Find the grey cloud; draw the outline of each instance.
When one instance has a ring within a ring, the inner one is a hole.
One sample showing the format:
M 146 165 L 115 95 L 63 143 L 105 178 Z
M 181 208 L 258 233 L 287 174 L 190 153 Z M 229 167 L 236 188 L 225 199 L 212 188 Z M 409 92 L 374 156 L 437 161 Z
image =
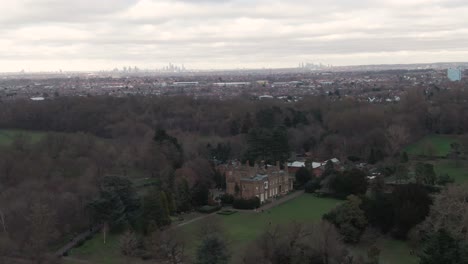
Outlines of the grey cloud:
M 17 61 L 16 64 L 53 61 L 80 61 L 85 60 L 89 63 L 100 63 L 105 60 L 108 64 L 132 61 L 136 65 L 147 66 L 172 61 L 181 61 L 205 66 L 211 61 L 220 67 L 229 67 L 244 61 L 258 65 L 263 63 L 290 66 L 292 60 L 303 58 L 333 58 L 334 63 L 359 63 L 365 53 L 388 62 L 395 53 L 406 53 L 423 54 L 427 57 L 440 58 L 441 51 L 453 54 L 466 54 L 468 50 L 468 22 L 463 18 L 468 11 L 468 2 L 460 0 L 398 0 L 366 1 L 336 0 L 327 1 L 297 0 L 282 1 L 276 0 L 87 0 L 74 1 L 52 0 L 23 0 L 11 4 L 0 11 L 0 31 L 4 39 L 0 39 L 0 49 L 10 51 L 0 53 L 0 60 Z M 9 66 L 0 65 L 1 71 Z M 86 70 L 90 65 L 82 65 Z

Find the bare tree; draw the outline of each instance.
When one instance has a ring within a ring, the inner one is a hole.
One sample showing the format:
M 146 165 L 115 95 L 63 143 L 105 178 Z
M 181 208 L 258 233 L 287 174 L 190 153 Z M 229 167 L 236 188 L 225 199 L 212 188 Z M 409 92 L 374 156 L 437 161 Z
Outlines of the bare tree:
M 348 259 L 348 253 L 341 240 L 341 237 L 334 226 L 323 221 L 319 223 L 309 226 L 295 223 L 287 226 L 270 228 L 257 240 L 249 252 L 244 257 L 243 261 L 245 264 L 266 263 L 272 264 L 289 263 L 311 263 L 332 264 L 345 263 Z
M 127 231 L 121 236 L 120 241 L 120 250 L 123 256 L 124 255 L 127 259 L 127 263 L 131 263 L 131 258 L 134 257 L 138 256 L 141 251 L 140 250 L 140 242 L 138 238 L 134 232 L 132 231 Z
M 403 145 L 407 143 L 409 138 L 409 134 L 406 128 L 402 126 L 398 125 L 390 125 L 392 126 L 388 127 L 385 134 L 387 139 L 389 152 L 392 156 L 398 153 Z
M 468 241 L 468 233 L 465 231 L 468 230 L 468 184 L 462 185 L 452 185 L 437 195 L 431 208 L 429 215 L 423 223 L 417 228 L 427 233 L 435 232 L 440 229 L 445 229 L 454 237 Z
M 0 208 L 0 221 L 2 225 L 3 231 L 5 233 L 7 233 L 7 231 L 5 223 L 5 219 L 3 211 Z
M 179 264 L 186 263 L 187 259 L 185 252 L 185 245 L 184 241 L 179 234 L 172 230 L 168 230 L 164 231 L 157 231 L 151 234 L 146 244 L 146 248 L 153 257 L 156 263 L 173 264 Z
M 38 264 L 44 263 L 48 263 L 49 259 L 47 254 L 50 243 L 57 237 L 58 233 L 56 227 L 56 218 L 55 213 L 48 205 L 37 202 L 31 206 L 30 213 L 28 217 L 29 225 L 29 239 L 27 244 L 26 249 L 30 256 L 33 261 Z

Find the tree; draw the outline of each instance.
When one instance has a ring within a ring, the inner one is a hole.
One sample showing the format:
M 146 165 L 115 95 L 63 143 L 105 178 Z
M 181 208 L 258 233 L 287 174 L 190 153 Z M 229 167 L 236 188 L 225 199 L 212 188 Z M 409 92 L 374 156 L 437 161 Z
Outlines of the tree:
M 161 129 L 157 129 L 153 138 L 153 142 L 157 144 L 158 150 L 165 158 L 171 162 L 173 168 L 180 168 L 183 163 L 183 152 L 182 145 L 178 141 L 178 139 L 168 134 L 165 130 Z
M 297 185 L 301 188 L 311 179 L 311 175 L 310 171 L 306 168 L 305 167 L 301 167 L 295 174 L 296 182 Z
M 408 231 L 415 226 L 423 221 L 429 213 L 429 210 L 432 203 L 432 200 L 427 190 L 423 186 L 415 184 L 410 184 L 406 185 L 401 185 L 397 186 L 392 194 L 392 202 L 394 210 L 394 217 L 395 229 L 393 233 L 395 237 L 403 239 L 406 238 Z
M 398 153 L 398 152 L 403 145 L 406 144 L 409 138 L 409 134 L 406 128 L 402 126 L 394 124 L 387 129 L 386 134 L 385 134 L 387 139 L 389 152 L 392 156 Z
M 331 189 L 334 190 L 336 196 L 340 198 L 344 198 L 351 194 L 358 195 L 366 193 L 368 185 L 366 174 L 362 171 L 358 169 L 353 169 L 342 172 L 344 173 L 337 173 L 335 177 L 331 180 L 330 185 Z
M 171 192 L 166 192 L 167 201 L 169 213 L 170 215 L 174 215 L 176 212 L 176 203 L 174 199 L 173 193 Z
M 141 244 L 136 234 L 132 231 L 126 231 L 120 238 L 120 250 L 123 256 L 128 257 L 126 258 L 136 257 L 140 255 L 141 251 L 140 246 L 141 248 Z M 127 262 L 130 263 L 130 260 Z
M 380 249 L 375 246 L 373 246 L 368 250 L 367 254 L 368 258 L 369 261 L 365 264 L 379 264 L 380 250 Z
M 435 233 L 424 243 L 424 247 L 423 252 L 420 256 L 420 264 L 438 264 L 442 263 L 447 264 L 468 264 L 468 251 L 466 246 L 458 239 L 452 237 L 448 232 L 443 229 L 440 229 Z
M 188 183 L 186 179 L 182 179 L 177 185 L 176 190 L 177 195 L 176 196 L 176 201 L 175 201 L 178 213 L 179 212 L 186 212 L 192 209 L 191 196 L 191 195 Z
M 450 144 L 451 150 L 451 155 L 455 160 L 455 164 L 458 168 L 461 164 L 460 163 L 461 148 L 461 144 L 457 142 L 454 142 Z
M 99 197 L 95 199 L 88 205 L 91 211 L 95 223 L 101 223 L 99 224 L 107 223 L 111 225 L 111 227 L 115 227 L 127 224 L 135 223 L 140 203 L 135 190 L 129 180 L 125 178 L 114 176 L 104 176 L 99 183 Z
M 225 243 L 221 238 L 216 235 L 209 235 L 202 240 L 200 245 L 197 250 L 195 264 L 226 264 L 230 261 L 230 256 L 227 247 Z
M 30 213 L 28 217 L 28 228 L 29 234 L 26 249 L 29 255 L 34 262 L 39 264 L 44 262 L 47 256 L 47 252 L 49 251 L 49 247 L 51 242 L 59 236 L 58 232 L 56 228 L 56 214 L 47 204 L 43 204 L 39 202 L 37 202 L 32 205 L 30 209 Z
M 436 182 L 437 178 L 436 174 L 434 170 L 434 166 L 431 164 L 418 162 L 415 166 L 415 172 L 416 182 L 420 184 L 434 185 Z
M 468 241 L 468 233 L 465 231 L 468 230 L 468 208 L 467 203 L 468 191 L 468 187 L 467 183 L 462 185 L 451 185 L 435 196 L 434 202 L 430 208 L 430 213 L 424 221 L 419 227 L 422 233 L 429 234 L 437 232 L 439 229 L 449 233 L 451 237 L 462 240 L 466 242 Z
M 157 189 L 153 189 L 144 197 L 143 206 L 142 218 L 143 222 L 144 230 L 147 233 L 151 232 L 157 229 L 170 224 L 171 222 L 169 211 L 167 205 L 167 200 L 164 200 L 165 195 Z
M 171 213 L 170 214 L 169 204 L 166 193 L 164 191 L 160 191 L 160 199 L 162 208 L 164 211 L 164 215 L 167 215 L 169 217 Z
M 405 151 L 403 152 L 402 152 L 400 160 L 401 163 L 406 163 L 410 160 L 409 159 L 408 155 L 406 151 Z
M 348 256 L 348 252 L 344 246 L 340 235 L 332 224 L 324 221 L 311 225 L 305 225 L 294 223 L 284 226 L 269 227 L 249 248 L 252 250 L 246 252 L 243 259 L 244 264 L 269 263 L 274 264 L 290 263 L 295 264 L 308 263 L 321 264 L 344 263 Z
M 304 188 L 305 192 L 309 193 L 313 193 L 317 190 L 321 188 L 321 179 L 319 178 L 314 177 L 314 178 L 310 180 L 305 184 Z
M 219 170 L 215 170 L 214 177 L 214 181 L 216 185 L 217 188 L 226 189 L 226 179 L 225 174 L 222 174 Z
M 244 160 L 248 160 L 253 162 L 258 161 L 264 161 L 268 163 L 273 164 L 278 161 L 282 163 L 286 162 L 289 156 L 289 146 L 287 133 L 287 129 L 284 127 L 277 127 L 273 129 L 259 128 L 251 129 L 247 137 L 248 148 L 244 156 Z
M 395 174 L 395 178 L 397 183 L 403 183 L 407 182 L 409 178 L 409 174 L 407 166 L 403 164 L 400 164 L 396 166 Z
M 363 232 L 367 226 L 368 222 L 366 218 L 365 213 L 360 207 L 363 201 L 356 196 L 350 195 L 347 201 L 328 213 L 323 216 L 324 219 L 334 224 L 339 230 L 340 234 L 342 234 L 345 242 L 350 243 L 355 243 L 359 242 L 360 237 Z
M 175 264 L 179 264 L 186 263 L 185 245 L 184 241 L 176 231 L 170 230 L 162 231 L 157 230 L 152 233 L 146 243 L 146 247 L 149 252 L 154 259 L 159 263 Z
M 448 184 L 453 183 L 455 182 L 454 178 L 450 177 L 449 174 L 445 173 L 446 174 L 441 174 L 437 179 L 437 184 L 440 185 L 444 186 Z
M 333 162 L 330 160 L 328 160 L 325 165 L 324 167 L 324 171 L 322 175 L 323 179 L 324 178 L 335 173 L 336 172 Z
M 367 197 L 363 198 L 363 203 L 361 207 L 365 212 L 367 218 L 370 225 L 374 227 L 378 228 L 384 233 L 389 232 L 394 226 L 394 210 L 392 202 L 392 196 L 387 194 L 383 193 L 382 194 L 376 195 L 372 197 Z
M 198 206 L 202 206 L 208 204 L 210 193 L 208 185 L 208 183 L 204 182 L 198 181 L 192 189 L 191 194 L 192 192 L 192 204 L 197 207 Z

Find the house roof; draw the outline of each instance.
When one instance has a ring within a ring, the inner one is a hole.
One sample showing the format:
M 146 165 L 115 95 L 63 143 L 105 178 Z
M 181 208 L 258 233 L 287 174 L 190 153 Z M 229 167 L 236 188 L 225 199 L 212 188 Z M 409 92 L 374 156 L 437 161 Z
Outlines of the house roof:
M 246 178 L 242 178 L 241 180 L 246 181 L 262 181 L 268 178 L 268 175 L 264 175 L 258 174 L 253 177 Z
M 291 163 L 288 163 L 288 167 L 298 168 L 305 167 L 305 162 L 295 161 Z
M 318 162 L 312 162 L 312 168 L 314 169 L 318 168 L 322 166 L 322 163 Z

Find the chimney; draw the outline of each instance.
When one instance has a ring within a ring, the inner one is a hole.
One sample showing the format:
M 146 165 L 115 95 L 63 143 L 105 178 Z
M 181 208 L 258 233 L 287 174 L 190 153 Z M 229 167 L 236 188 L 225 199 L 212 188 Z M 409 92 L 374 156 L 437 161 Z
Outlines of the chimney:
M 280 170 L 280 162 L 278 161 L 276 161 L 276 164 L 277 170 Z

